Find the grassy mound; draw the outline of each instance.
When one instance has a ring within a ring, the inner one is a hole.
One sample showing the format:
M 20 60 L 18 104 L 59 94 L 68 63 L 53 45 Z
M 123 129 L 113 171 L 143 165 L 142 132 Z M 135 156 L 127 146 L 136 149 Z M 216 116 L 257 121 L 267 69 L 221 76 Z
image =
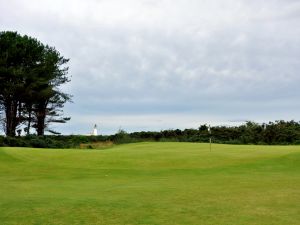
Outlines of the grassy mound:
M 67 150 L 12 148 L 0 148 L 0 221 L 1 225 L 63 224 L 67 225 L 114 224 L 203 224 L 250 225 L 300 224 L 300 149 L 296 146 L 250 146 L 214 145 L 210 153 L 208 144 L 182 143 L 140 143 L 114 146 L 105 150 L 91 150 L 85 149 Z

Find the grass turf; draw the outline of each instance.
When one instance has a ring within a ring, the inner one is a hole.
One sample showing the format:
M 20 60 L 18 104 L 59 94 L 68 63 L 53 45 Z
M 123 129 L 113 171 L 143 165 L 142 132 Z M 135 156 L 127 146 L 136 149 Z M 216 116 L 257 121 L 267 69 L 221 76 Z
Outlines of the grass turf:
M 210 153 L 208 144 L 180 143 L 137 143 L 117 146 L 106 150 L 64 150 L 9 148 L 0 148 L 0 225 L 45 225 L 49 224 L 80 225 L 101 224 L 105 225 L 118 224 L 189 224 L 214 225 L 218 224 L 231 225 L 275 225 L 280 224 L 295 225 L 300 224 L 300 146 L 252 146 L 214 145 Z

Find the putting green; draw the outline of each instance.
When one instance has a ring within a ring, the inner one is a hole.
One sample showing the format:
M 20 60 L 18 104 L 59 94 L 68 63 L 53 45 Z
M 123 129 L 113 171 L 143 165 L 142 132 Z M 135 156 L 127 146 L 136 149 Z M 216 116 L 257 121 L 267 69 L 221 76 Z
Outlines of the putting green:
M 0 225 L 35 225 L 60 224 L 69 225 L 124 224 L 128 225 L 147 224 L 161 224 L 230 225 L 295 225 L 300 224 L 300 146 L 251 146 L 229 145 L 213 145 L 211 153 L 208 144 L 184 143 L 139 143 L 116 146 L 105 150 L 74 150 L 33 149 L 21 148 L 0 148 Z

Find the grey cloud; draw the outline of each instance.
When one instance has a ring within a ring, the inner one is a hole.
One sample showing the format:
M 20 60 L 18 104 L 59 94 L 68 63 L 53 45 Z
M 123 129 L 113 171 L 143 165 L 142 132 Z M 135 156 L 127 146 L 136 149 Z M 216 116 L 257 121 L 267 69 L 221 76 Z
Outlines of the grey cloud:
M 63 88 L 74 95 L 74 104 L 67 105 L 66 112 L 77 119 L 64 128 L 66 133 L 83 126 L 83 123 L 89 123 L 86 118 L 95 119 L 110 115 L 130 121 L 126 124 L 133 130 L 143 127 L 142 120 L 135 124 L 130 116 L 157 115 L 170 115 L 176 128 L 177 123 L 174 114 L 194 118 L 194 115 L 209 115 L 217 121 L 248 117 L 257 120 L 282 119 L 297 119 L 300 111 L 300 105 L 296 103 L 300 96 L 297 86 L 300 81 L 299 71 L 300 41 L 299 15 L 300 5 L 298 1 L 249 1 L 245 0 L 233 1 L 195 1 L 171 0 L 157 1 L 152 0 L 144 1 L 131 0 L 123 1 L 114 0 L 92 1 L 44 1 L 44 8 L 38 0 L 31 3 L 15 0 L 5 4 L 5 13 L 0 16 L 4 29 L 16 30 L 36 37 L 54 46 L 65 56 L 71 58 L 70 65 L 71 83 Z M 154 122 L 145 126 L 154 129 L 158 125 Z M 178 126 L 185 126 L 182 121 Z M 108 123 L 106 130 L 111 130 Z M 0 0 L 1 7 L 5 3 Z

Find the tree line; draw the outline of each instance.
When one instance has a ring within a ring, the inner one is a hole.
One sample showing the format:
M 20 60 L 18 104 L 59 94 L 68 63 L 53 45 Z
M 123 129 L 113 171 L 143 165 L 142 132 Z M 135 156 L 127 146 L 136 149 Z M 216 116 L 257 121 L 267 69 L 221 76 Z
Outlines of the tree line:
M 280 121 L 271 122 L 260 124 L 253 122 L 248 122 L 245 124 L 238 126 L 231 127 L 223 126 L 217 126 L 211 127 L 211 134 L 208 130 L 208 126 L 206 124 L 202 125 L 197 129 L 186 129 L 182 130 L 178 129 L 171 129 L 159 131 L 145 131 L 128 133 L 123 130 L 118 131 L 116 134 L 110 135 L 89 136 L 75 135 L 55 135 L 37 136 L 33 135 L 18 137 L 0 137 L 0 146 L 10 146 L 50 148 L 78 148 L 82 143 L 91 148 L 98 146 L 97 143 L 104 142 L 112 142 L 116 144 L 130 143 L 147 141 L 164 142 L 196 142 L 207 143 L 211 137 L 214 143 L 227 144 L 245 144 L 278 145 L 300 145 L 300 122 L 278 120 Z
M 14 32 L 8 31 L 0 32 L 0 121 L 6 135 L 12 137 L 24 131 L 28 136 L 33 128 L 38 136 L 43 136 L 46 130 L 52 133 L 58 133 L 50 129 L 49 124 L 55 122 L 64 123 L 71 118 L 63 117 L 63 113 L 62 109 L 65 103 L 71 100 L 71 96 L 61 91 L 60 86 L 70 81 L 68 74 L 68 68 L 66 65 L 69 60 L 63 57 L 55 48 L 44 44 L 34 38 Z
M 300 144 L 300 123 L 293 120 L 291 121 L 278 120 L 278 121 L 259 124 L 254 122 L 249 121 L 239 126 L 214 126 L 210 128 L 211 132 L 208 131 L 208 124 L 201 125 L 198 129 L 186 129 L 182 130 L 178 129 L 172 129 L 155 132 L 144 132 L 146 131 L 129 133 L 121 131 L 114 135 L 111 139 L 126 143 L 126 142 L 142 140 L 167 141 L 190 142 L 208 142 L 211 137 L 214 143 L 231 144 L 252 144 L 273 145 L 277 145 Z

